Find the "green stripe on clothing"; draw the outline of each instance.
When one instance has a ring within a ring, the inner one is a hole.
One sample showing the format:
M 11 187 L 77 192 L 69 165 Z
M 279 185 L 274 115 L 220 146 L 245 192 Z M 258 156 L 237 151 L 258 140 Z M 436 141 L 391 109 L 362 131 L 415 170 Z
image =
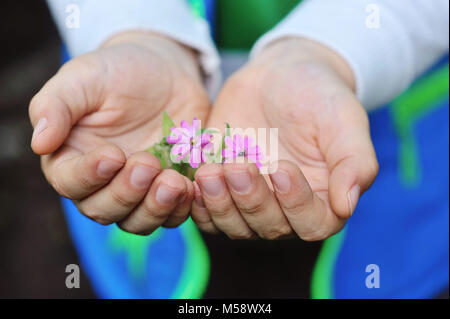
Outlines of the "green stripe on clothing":
M 317 261 L 313 271 L 311 283 L 311 298 L 316 299 L 334 299 L 334 276 L 335 264 L 345 238 L 346 229 L 345 231 L 345 227 L 342 231 L 336 234 L 325 241 L 324 242 Z
M 209 281 L 210 263 L 208 250 L 197 227 L 191 219 L 189 218 L 180 228 L 186 246 L 184 266 L 182 273 L 176 288 L 171 298 L 176 299 L 195 299 L 200 298 L 203 296 Z
M 205 18 L 206 14 L 206 12 L 205 5 L 203 0 L 188 0 L 189 5 L 192 13 L 196 16 L 201 18 Z
M 447 64 L 431 73 L 431 74 L 419 80 L 409 89 L 397 98 L 391 103 L 390 110 L 396 130 L 400 140 L 399 151 L 399 163 L 401 179 L 405 185 L 410 187 L 416 185 L 420 179 L 420 165 L 413 132 L 415 122 L 436 108 L 443 99 L 448 98 L 449 90 L 449 64 Z M 311 297 L 314 299 L 330 299 L 334 298 L 334 284 L 335 280 L 334 275 L 336 263 L 338 257 L 345 239 L 346 228 L 341 232 L 326 240 L 323 245 L 314 269 L 311 284 Z
M 217 43 L 219 48 L 229 50 L 249 50 L 257 39 L 284 18 L 300 1 L 298 0 L 216 0 L 216 7 Z
M 421 169 L 416 140 L 414 136 L 414 128 L 417 121 L 436 108 L 444 98 L 448 98 L 449 90 L 449 64 L 447 64 L 431 73 L 431 74 L 419 80 L 410 88 L 392 102 L 390 107 L 390 111 L 397 135 L 399 139 L 399 151 L 398 155 L 399 169 L 399 177 L 404 186 L 409 187 L 416 187 L 420 184 L 421 178 Z

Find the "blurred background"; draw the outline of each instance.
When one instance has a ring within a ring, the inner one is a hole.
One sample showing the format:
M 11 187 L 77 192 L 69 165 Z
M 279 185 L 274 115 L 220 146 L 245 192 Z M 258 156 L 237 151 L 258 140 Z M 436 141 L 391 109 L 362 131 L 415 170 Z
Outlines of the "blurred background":
M 61 41 L 44 0 L 27 1 L 23 0 L 1 0 L 0 5 L 0 36 L 3 41 L 0 52 L 0 250 L 0 298 L 96 298 L 82 267 L 81 287 L 77 289 L 67 289 L 65 284 L 66 276 L 65 269 L 68 264 L 80 264 L 69 235 L 58 195 L 47 183 L 41 171 L 39 157 L 33 154 L 30 148 L 32 129 L 28 117 L 28 105 L 31 98 L 59 68 L 61 59 Z M 205 298 L 240 298 L 249 297 L 308 298 L 311 275 L 321 244 L 293 240 L 273 242 L 261 241 L 231 241 L 223 236 L 204 236 L 211 258 L 211 274 Z M 262 31 L 276 23 L 276 17 L 285 15 L 298 0 L 284 0 L 279 12 L 267 24 L 243 33 L 243 37 L 228 37 L 239 32 L 239 24 L 234 21 L 248 19 L 243 10 L 233 11 L 232 3 L 240 5 L 240 1 L 217 1 L 219 7 L 217 21 L 225 27 L 217 30 L 218 47 L 232 50 L 222 50 L 224 76 L 228 75 L 245 62 L 247 55 L 244 51 Z M 257 26 L 256 21 L 263 20 L 256 11 L 249 26 Z M 443 293 L 434 297 L 448 298 L 448 288 Z M 260 4 L 259 0 L 246 0 L 246 4 Z M 289 253 L 296 250 L 302 253 L 293 255 Z M 226 29 L 231 33 L 220 32 Z M 278 276 L 266 276 L 274 273 Z
M 79 263 L 69 237 L 57 194 L 49 187 L 41 172 L 39 157 L 33 154 L 29 146 L 32 129 L 28 119 L 28 104 L 31 98 L 40 88 L 58 69 L 60 58 L 60 39 L 44 1 L 2 0 L 0 4 L 0 36 L 3 42 L 0 48 L 0 212 L 0 298 L 89 298 L 94 296 L 87 279 L 82 276 L 80 289 L 67 289 L 65 285 L 65 268 L 67 264 Z
M 3 42 L 0 52 L 0 262 L 0 298 L 96 298 L 86 276 L 82 272 L 80 289 L 67 289 L 65 285 L 66 276 L 65 269 L 68 264 L 80 264 L 71 241 L 60 204 L 60 198 L 47 183 L 41 172 L 39 157 L 33 154 L 30 148 L 32 129 L 28 117 L 28 105 L 31 98 L 58 69 L 61 61 L 61 41 L 44 0 L 31 1 L 19 0 L 1 0 L 0 5 L 0 35 Z M 307 243 L 296 240 L 277 242 L 256 241 L 248 242 L 229 241 L 225 236 L 204 236 L 211 257 L 212 271 L 205 297 L 231 297 L 238 298 L 249 297 L 258 298 L 274 294 L 281 298 L 309 298 L 309 283 L 314 264 L 320 249 L 321 243 Z M 246 55 L 234 54 L 229 57 L 224 65 L 224 74 L 228 75 L 245 61 Z M 295 258 L 286 258 L 294 248 L 303 251 Z M 227 273 L 232 274 L 234 281 L 242 283 L 238 286 L 231 285 Z M 276 273 L 278 277 L 261 279 L 268 273 Z M 288 11 L 296 1 L 289 1 L 283 12 Z M 239 48 L 244 44 L 232 42 L 227 46 Z M 227 38 L 222 36 L 222 42 L 226 43 Z M 240 263 L 232 263 L 237 257 Z

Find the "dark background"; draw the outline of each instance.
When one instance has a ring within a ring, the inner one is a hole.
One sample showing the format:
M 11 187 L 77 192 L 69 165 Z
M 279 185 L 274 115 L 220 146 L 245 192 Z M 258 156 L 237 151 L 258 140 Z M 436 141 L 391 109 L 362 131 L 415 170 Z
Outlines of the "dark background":
M 39 157 L 33 154 L 29 146 L 32 130 L 28 118 L 28 104 L 31 98 L 40 88 L 58 69 L 60 58 L 60 40 L 44 0 L 1 0 L 0 5 L 0 38 L 2 42 L 0 46 L 0 208 L 0 298 L 84 298 L 95 297 L 86 278 L 81 278 L 81 289 L 67 289 L 65 285 L 65 268 L 67 264 L 78 263 L 77 257 L 68 234 L 57 194 L 47 184 L 40 170 Z
M 32 153 L 29 145 L 32 132 L 27 113 L 29 100 L 59 68 L 61 42 L 44 1 L 2 0 L 0 4 L 0 38 L 2 42 L 0 53 L 0 227 L 0 298 L 95 298 L 87 278 L 83 275 L 80 289 L 67 289 L 65 285 L 65 265 L 79 262 L 71 242 L 57 195 L 46 182 L 40 170 L 39 158 Z M 320 245 L 294 240 L 276 242 L 258 241 L 247 242 L 231 241 L 222 236 L 204 237 L 210 250 L 212 269 L 210 282 L 205 297 L 255 297 L 276 297 L 305 298 L 309 296 L 309 280 Z

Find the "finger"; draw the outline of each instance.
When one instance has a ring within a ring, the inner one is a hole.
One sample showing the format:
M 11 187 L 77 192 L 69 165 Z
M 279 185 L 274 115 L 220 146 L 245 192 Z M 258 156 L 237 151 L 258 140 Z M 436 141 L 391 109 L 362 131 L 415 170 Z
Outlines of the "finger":
M 95 68 L 90 67 L 78 61 L 73 60 L 69 62 L 61 68 L 55 76 L 51 78 L 37 94 L 33 98 L 30 103 L 29 112 L 30 119 L 34 129 L 31 145 L 34 152 L 41 155 L 52 153 L 61 145 L 67 137 L 72 126 L 83 116 L 91 112 L 98 103 L 93 97 L 100 96 L 99 81 L 95 80 Z
M 269 175 L 274 186 L 274 190 L 279 203 L 292 228 L 304 240 L 309 241 L 322 240 L 327 238 L 339 231 L 345 225 L 345 219 L 337 217 L 333 212 L 322 196 L 313 193 L 306 179 L 299 168 L 294 164 L 288 161 L 279 161 L 277 171 Z
M 109 182 L 116 173 L 125 165 L 126 159 L 125 154 L 116 146 L 109 144 L 100 147 L 86 154 L 82 154 L 67 148 L 62 150 L 54 156 L 47 156 L 43 158 L 43 169 L 47 179 L 59 194 L 70 199 L 79 200 L 93 193 Z M 79 155 L 71 157 L 71 153 Z
M 195 181 L 193 182 L 194 188 L 194 201 L 192 202 L 191 215 L 192 219 L 203 232 L 213 234 L 218 234 L 220 231 L 215 225 L 204 203 L 200 189 L 197 183 Z
M 371 140 L 367 115 L 357 100 L 347 102 L 355 104 L 356 111 L 350 125 L 340 129 L 333 133 L 333 138 L 329 144 L 325 148 L 325 157 L 330 171 L 329 186 L 329 194 L 332 210 L 339 216 L 343 218 L 348 218 L 353 214 L 360 196 L 365 191 L 369 188 L 377 176 L 378 170 L 378 164 L 374 148 Z
M 166 221 L 170 214 L 184 197 L 187 191 L 186 183 L 182 175 L 175 171 L 170 169 L 165 169 L 158 175 L 152 184 L 148 193 L 144 199 L 131 213 L 128 217 L 118 223 L 119 227 L 128 232 L 142 235 L 146 235 L 150 234 L 159 227 Z
M 271 240 L 286 238 L 290 236 L 293 232 L 291 227 L 279 205 L 277 200 L 272 192 L 269 188 L 264 178 L 260 173 L 255 164 L 224 164 L 224 174 L 227 185 L 235 204 L 251 229 L 255 231 L 260 237 Z
M 128 159 L 125 166 L 114 178 L 110 183 L 93 194 L 78 202 L 77 206 L 82 213 L 92 219 L 102 224 L 108 224 L 122 220 L 140 203 L 147 193 L 152 182 L 162 169 L 159 160 L 154 156 L 146 152 L 139 152 L 131 155 Z
M 228 236 L 233 239 L 248 239 L 256 237 L 254 233 L 249 227 L 241 215 L 234 203 L 225 183 L 223 173 L 223 166 L 219 164 L 207 164 L 199 168 L 195 175 L 195 179 L 201 191 L 205 205 L 208 210 L 215 225 Z
M 192 181 L 187 178 L 188 177 L 183 176 L 186 186 L 186 191 L 179 203 L 175 208 L 163 225 L 165 227 L 171 228 L 176 227 L 180 225 L 188 218 L 194 196 L 194 187 Z

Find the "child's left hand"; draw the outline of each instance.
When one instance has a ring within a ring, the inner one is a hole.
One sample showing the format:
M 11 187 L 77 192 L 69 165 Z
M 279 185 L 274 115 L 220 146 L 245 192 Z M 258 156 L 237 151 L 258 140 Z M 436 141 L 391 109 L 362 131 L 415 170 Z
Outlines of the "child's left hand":
M 192 208 L 192 216 L 200 228 L 207 232 L 224 231 L 229 237 L 239 239 L 259 237 L 275 239 L 295 234 L 306 240 L 322 240 L 339 231 L 353 212 L 361 194 L 370 187 L 377 174 L 378 165 L 370 136 L 367 114 L 353 92 L 353 75 L 346 63 L 332 51 L 316 43 L 297 39 L 287 39 L 274 44 L 230 79 L 222 90 L 210 115 L 208 127 L 223 127 L 223 123 L 228 122 L 232 128 L 279 128 L 279 157 L 278 170 L 265 180 L 254 164 L 208 164 L 200 167 L 195 176 L 197 186 L 196 199 Z M 274 192 L 270 186 L 271 182 L 274 186 Z

